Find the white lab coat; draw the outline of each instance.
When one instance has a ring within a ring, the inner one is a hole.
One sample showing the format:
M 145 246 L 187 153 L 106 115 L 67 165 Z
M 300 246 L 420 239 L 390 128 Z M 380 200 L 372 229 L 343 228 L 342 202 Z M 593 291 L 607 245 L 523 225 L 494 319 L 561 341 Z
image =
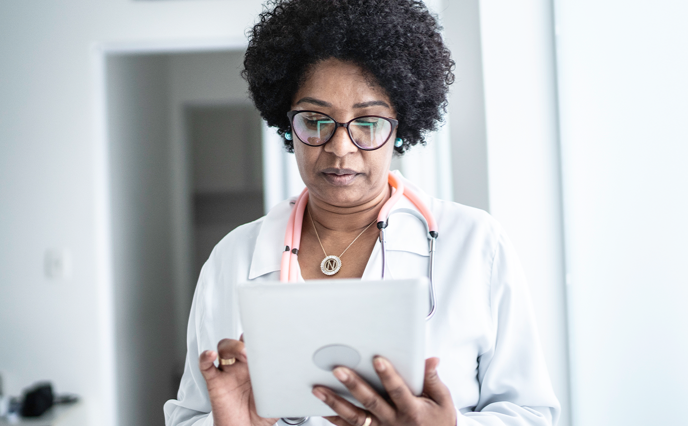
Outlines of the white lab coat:
M 435 216 L 439 230 L 435 262 L 435 282 L 438 306 L 436 314 L 427 324 L 426 357 L 437 356 L 441 360 L 438 371 L 441 379 L 450 389 L 458 415 L 458 426 L 481 425 L 556 425 L 560 410 L 558 401 L 553 391 L 541 351 L 526 281 L 513 248 L 496 221 L 483 211 L 455 203 L 434 199 L 417 190 Z M 235 285 L 247 281 L 278 280 L 286 225 L 293 204 L 285 200 L 259 220 L 239 227 L 227 235 L 215 248 L 202 269 L 192 305 L 188 327 L 186 364 L 177 399 L 168 401 L 164 407 L 166 425 L 195 425 L 212 426 L 213 420 L 205 383 L 198 366 L 199 353 L 214 348 L 222 338 L 238 338 L 240 333 Z M 387 235 L 388 260 L 386 277 L 401 278 L 427 275 L 428 244 L 423 226 L 418 219 L 408 214 L 399 213 L 390 217 Z M 379 278 L 381 271 L 380 243 L 375 246 L 363 275 L 365 279 Z M 309 420 L 308 426 L 331 425 L 321 417 Z M 405 197 L 394 208 L 415 208 Z

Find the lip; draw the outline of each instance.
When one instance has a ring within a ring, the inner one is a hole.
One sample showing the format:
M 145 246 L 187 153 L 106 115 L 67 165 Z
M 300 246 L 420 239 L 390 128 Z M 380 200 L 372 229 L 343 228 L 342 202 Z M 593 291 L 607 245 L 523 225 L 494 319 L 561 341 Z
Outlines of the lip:
M 320 172 L 330 184 L 337 186 L 344 186 L 350 184 L 356 177 L 359 173 L 354 170 L 350 169 L 326 168 Z

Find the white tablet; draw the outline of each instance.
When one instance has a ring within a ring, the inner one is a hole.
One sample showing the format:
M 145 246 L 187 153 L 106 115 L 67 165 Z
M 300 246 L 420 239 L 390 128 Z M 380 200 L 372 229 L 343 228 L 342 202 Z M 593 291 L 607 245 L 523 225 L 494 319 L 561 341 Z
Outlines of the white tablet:
M 379 391 L 384 391 L 372 364 L 373 357 L 378 354 L 389 359 L 415 394 L 421 394 L 424 376 L 425 319 L 429 306 L 427 278 L 404 280 L 367 281 L 357 280 L 325 280 L 300 283 L 256 282 L 239 285 L 240 313 L 247 353 L 249 371 L 258 414 L 263 417 L 296 417 L 336 415 L 331 409 L 312 394 L 312 389 L 315 384 L 327 386 L 355 403 L 345 387 L 335 379 L 331 371 L 336 366 L 346 366 L 353 369 Z

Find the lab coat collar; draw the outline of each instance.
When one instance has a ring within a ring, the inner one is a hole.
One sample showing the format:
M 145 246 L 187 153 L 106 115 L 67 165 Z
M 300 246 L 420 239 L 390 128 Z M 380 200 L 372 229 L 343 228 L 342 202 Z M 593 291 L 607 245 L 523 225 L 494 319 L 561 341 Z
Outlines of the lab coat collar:
M 281 202 L 271 209 L 263 219 L 262 224 L 256 242 L 252 258 L 248 279 L 251 280 L 265 274 L 280 270 L 282 254 L 285 250 L 284 239 L 288 221 L 291 211 L 294 206 L 297 197 L 294 197 Z
M 291 209 L 295 207 L 296 196 L 278 204 L 264 217 L 254 250 L 248 279 L 251 280 L 263 275 L 280 270 L 282 254 L 285 248 L 284 243 L 284 237 Z M 392 209 L 386 234 L 387 252 L 400 251 L 413 253 L 423 256 L 428 256 L 428 242 L 424 228 L 418 219 L 408 214 L 393 214 L 394 211 L 402 208 L 418 210 L 406 197 L 402 197 Z M 397 170 L 393 172 L 404 181 L 404 185 L 414 190 L 433 212 L 433 199 L 403 177 Z M 375 247 L 371 260 L 376 258 L 379 250 L 379 242 Z M 373 265 L 368 265 L 367 270 Z

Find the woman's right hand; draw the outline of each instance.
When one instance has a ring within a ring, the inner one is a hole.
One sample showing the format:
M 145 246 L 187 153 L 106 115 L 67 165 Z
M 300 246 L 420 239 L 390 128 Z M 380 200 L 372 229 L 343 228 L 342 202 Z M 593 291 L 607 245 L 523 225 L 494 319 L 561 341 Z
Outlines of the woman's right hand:
M 217 352 L 208 350 L 200 354 L 199 361 L 200 369 L 205 380 L 210 399 L 215 426 L 272 426 L 279 420 L 276 418 L 261 418 L 256 411 L 248 369 L 246 353 L 243 341 L 230 339 L 223 339 L 218 343 Z M 214 361 L 218 358 L 218 354 L 220 359 L 228 359 L 235 358 L 236 362 L 232 365 L 220 365 L 215 368 Z

